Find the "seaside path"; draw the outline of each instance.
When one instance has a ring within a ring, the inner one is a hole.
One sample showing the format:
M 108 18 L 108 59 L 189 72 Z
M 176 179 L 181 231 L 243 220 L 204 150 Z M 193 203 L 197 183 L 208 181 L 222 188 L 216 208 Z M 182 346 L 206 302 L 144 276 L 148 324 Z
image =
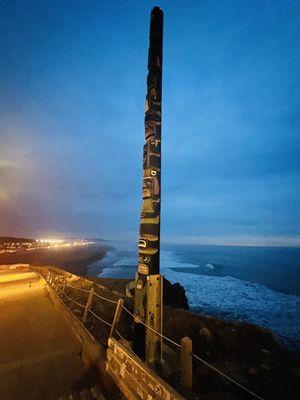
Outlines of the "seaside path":
M 56 310 L 47 294 L 44 281 L 36 273 L 30 272 L 17 273 L 7 270 L 7 274 L 3 269 L 0 278 L 0 400 L 12 399 L 16 400 L 55 399 L 72 391 L 72 385 L 83 379 L 86 372 L 79 356 L 80 346 L 62 315 Z

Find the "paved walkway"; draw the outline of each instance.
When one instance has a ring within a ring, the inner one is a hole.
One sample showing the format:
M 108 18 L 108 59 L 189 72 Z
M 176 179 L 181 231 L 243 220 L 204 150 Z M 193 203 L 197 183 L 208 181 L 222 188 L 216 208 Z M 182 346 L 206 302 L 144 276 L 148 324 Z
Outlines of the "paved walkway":
M 15 273 L 11 272 L 7 273 L 0 273 L 0 400 L 57 400 L 61 395 L 71 392 L 73 383 L 83 378 L 86 372 L 79 356 L 79 344 L 73 335 L 66 321 L 53 306 L 44 286 L 44 282 L 37 274 L 29 272 Z

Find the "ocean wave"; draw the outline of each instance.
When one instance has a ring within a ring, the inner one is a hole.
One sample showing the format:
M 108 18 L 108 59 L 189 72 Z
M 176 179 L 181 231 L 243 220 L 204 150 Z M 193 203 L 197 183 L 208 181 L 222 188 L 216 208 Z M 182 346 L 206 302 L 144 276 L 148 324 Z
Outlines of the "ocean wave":
M 220 277 L 201 275 L 197 276 L 168 269 L 164 273 L 167 279 L 173 282 L 179 282 L 184 286 L 189 302 L 191 310 L 201 312 L 223 318 L 228 319 L 254 323 L 262 327 L 266 327 L 270 329 L 287 344 L 296 343 L 300 346 L 300 337 L 299 333 L 300 319 L 300 297 L 295 295 L 286 294 L 272 290 L 262 285 L 247 282 L 231 277 Z
M 179 268 L 177 267 L 184 268 L 195 268 L 195 269 L 199 267 L 199 265 L 190 263 L 183 262 L 177 258 L 173 251 L 162 250 L 160 256 L 160 264 L 162 269 L 169 268 Z
M 299 332 L 300 320 L 300 296 L 288 294 L 270 289 L 262 284 L 253 283 L 234 277 L 217 275 L 223 269 L 221 265 L 207 261 L 200 264 L 185 262 L 185 254 L 161 249 L 161 273 L 173 283 L 178 282 L 185 288 L 191 310 L 196 312 L 200 312 L 222 318 L 253 323 L 262 327 L 267 327 L 277 335 L 284 342 L 295 347 L 300 346 L 300 336 Z M 136 270 L 137 260 L 137 252 L 128 247 L 123 244 L 122 248 L 109 251 L 104 259 L 100 261 L 102 271 L 99 276 L 106 277 L 133 278 Z
M 121 258 L 113 264 L 114 267 L 123 266 L 129 266 L 136 265 L 137 263 L 137 259 L 136 255 L 129 255 Z

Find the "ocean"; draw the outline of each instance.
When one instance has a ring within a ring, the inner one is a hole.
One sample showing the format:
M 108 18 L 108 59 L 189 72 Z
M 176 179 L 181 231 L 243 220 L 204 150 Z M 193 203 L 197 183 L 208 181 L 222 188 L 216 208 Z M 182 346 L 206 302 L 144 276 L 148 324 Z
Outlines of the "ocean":
M 214 316 L 224 319 L 254 323 L 259 326 L 269 328 L 282 343 L 292 350 L 300 351 L 300 248 L 250 247 L 216 246 L 184 245 L 168 245 L 161 246 L 161 273 L 173 283 L 178 282 L 185 288 L 191 311 Z M 91 265 L 89 270 L 91 275 L 95 275 L 100 270 L 100 277 L 127 278 L 134 278 L 136 270 L 137 256 L 136 245 L 120 242 L 109 242 L 113 249 L 108 252 L 105 258 Z

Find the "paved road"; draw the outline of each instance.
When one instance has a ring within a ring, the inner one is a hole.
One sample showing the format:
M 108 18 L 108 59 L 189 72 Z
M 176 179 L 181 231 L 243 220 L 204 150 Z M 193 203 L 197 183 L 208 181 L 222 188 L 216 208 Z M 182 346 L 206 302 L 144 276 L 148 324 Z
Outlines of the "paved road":
M 79 356 L 79 345 L 65 320 L 53 306 L 44 286 L 44 282 L 37 274 L 29 272 L 19 273 L 0 273 L 0 400 L 54 400 L 65 394 L 70 393 L 73 383 L 83 378 L 86 372 Z

